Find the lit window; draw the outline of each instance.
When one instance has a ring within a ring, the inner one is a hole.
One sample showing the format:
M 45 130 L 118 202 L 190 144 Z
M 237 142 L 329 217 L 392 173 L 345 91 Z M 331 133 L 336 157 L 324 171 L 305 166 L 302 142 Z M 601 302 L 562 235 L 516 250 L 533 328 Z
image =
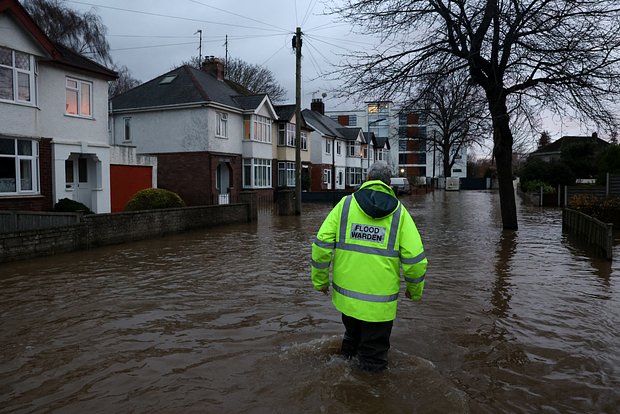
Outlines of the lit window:
M 0 195 L 29 193 L 30 194 L 38 192 L 38 142 L 31 140 L 4 138 L 0 138 Z
M 66 78 L 66 114 L 84 117 L 92 117 L 92 83 L 70 78 Z
M 226 113 L 220 112 L 216 112 L 216 136 L 224 138 L 228 138 L 227 128 L 228 114 Z
M 28 54 L 3 47 L 0 47 L 0 100 L 18 102 L 16 103 L 34 104 L 35 70 L 34 57 Z

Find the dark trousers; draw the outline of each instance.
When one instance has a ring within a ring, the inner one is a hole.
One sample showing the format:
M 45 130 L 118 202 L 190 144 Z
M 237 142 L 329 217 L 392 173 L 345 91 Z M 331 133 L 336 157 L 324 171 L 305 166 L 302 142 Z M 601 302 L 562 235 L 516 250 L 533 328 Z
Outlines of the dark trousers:
M 388 361 L 387 357 L 390 346 L 390 337 L 393 324 L 393 321 L 381 322 L 367 322 L 342 314 L 342 320 L 346 330 L 343 339 L 341 350 L 341 354 L 349 358 L 358 356 L 360 368 L 370 371 L 379 371 L 387 368 Z

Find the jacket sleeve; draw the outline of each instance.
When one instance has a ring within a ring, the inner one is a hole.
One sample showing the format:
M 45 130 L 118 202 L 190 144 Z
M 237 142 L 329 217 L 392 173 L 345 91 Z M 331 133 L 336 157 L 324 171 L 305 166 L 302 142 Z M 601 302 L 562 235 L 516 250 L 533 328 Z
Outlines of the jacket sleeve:
M 328 215 L 322 224 L 312 245 L 312 282 L 315 289 L 319 290 L 329 285 L 329 269 L 332 259 L 336 241 L 336 236 L 338 229 L 339 218 L 342 207 L 341 201 Z
M 403 215 L 400 233 L 400 257 L 407 288 L 412 300 L 417 301 L 421 299 L 422 294 L 424 287 L 425 276 L 428 263 L 424 252 L 424 248 L 419 233 L 415 224 L 409 213 L 405 210 Z

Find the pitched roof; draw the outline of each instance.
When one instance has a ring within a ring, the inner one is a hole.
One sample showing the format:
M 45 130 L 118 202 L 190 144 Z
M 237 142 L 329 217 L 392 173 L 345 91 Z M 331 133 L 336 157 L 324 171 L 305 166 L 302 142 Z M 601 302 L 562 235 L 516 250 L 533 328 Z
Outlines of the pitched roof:
M 307 109 L 302 110 L 302 116 L 307 124 L 315 128 L 324 135 L 345 139 L 339 130 L 342 126 L 338 123 L 330 118 L 318 112 Z
M 274 107 L 278 116 L 278 120 L 281 121 L 288 121 L 292 120 L 292 119 L 295 114 L 296 109 L 296 105 L 294 104 L 290 104 L 288 105 L 275 105 Z
M 556 153 L 561 152 L 562 148 L 573 145 L 577 144 L 588 143 L 592 143 L 603 146 L 610 145 L 609 143 L 599 138 L 594 134 L 591 136 L 564 136 L 557 140 L 543 147 L 536 150 L 531 154 Z
M 22 27 L 26 31 L 31 35 L 33 39 L 48 55 L 46 62 L 62 65 L 77 69 L 101 76 L 110 80 L 115 79 L 119 76 L 116 72 L 85 57 L 58 43 L 52 41 L 42 30 L 18 1 L 14 0 L 0 0 L 0 13 L 9 13 Z
M 212 74 L 192 67 L 188 65 L 183 65 L 157 77 L 122 94 L 112 99 L 113 110 L 148 108 L 164 106 L 211 102 L 224 105 L 241 110 L 249 110 L 256 109 L 265 99 L 266 94 L 245 96 L 239 94 L 239 89 L 230 85 L 228 81 L 220 81 Z
M 356 141 L 358 137 L 361 130 L 362 129 L 358 127 L 356 128 L 346 128 L 340 127 L 342 128 L 338 128 L 338 130 L 344 137 L 347 141 Z
M 390 149 L 390 146 L 388 137 L 379 137 L 375 136 L 374 138 L 375 142 L 375 146 L 378 148 L 385 148 Z

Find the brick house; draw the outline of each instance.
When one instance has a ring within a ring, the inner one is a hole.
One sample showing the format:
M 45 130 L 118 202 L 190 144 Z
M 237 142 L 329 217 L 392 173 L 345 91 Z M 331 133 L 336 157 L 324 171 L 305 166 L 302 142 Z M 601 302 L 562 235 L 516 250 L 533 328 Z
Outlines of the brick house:
M 110 212 L 110 193 L 108 129 L 108 82 L 117 78 L 116 73 L 54 42 L 46 36 L 17 0 L 0 0 L 0 25 L 2 32 L 0 39 L 0 209 L 43 211 L 51 210 L 57 200 L 67 198 L 82 202 L 96 213 Z
M 253 190 L 258 192 L 259 197 L 273 198 L 274 160 L 276 156 L 273 125 L 278 116 L 267 94 L 253 95 L 238 84 L 224 79 L 223 63 L 218 59 L 210 57 L 203 62 L 202 70 L 185 65 L 172 70 L 126 92 L 112 99 L 111 106 L 114 140 L 117 145 L 134 145 L 138 154 L 149 154 L 157 157 L 157 186 L 178 193 L 188 205 L 204 205 L 221 204 L 237 201 L 241 190 Z

